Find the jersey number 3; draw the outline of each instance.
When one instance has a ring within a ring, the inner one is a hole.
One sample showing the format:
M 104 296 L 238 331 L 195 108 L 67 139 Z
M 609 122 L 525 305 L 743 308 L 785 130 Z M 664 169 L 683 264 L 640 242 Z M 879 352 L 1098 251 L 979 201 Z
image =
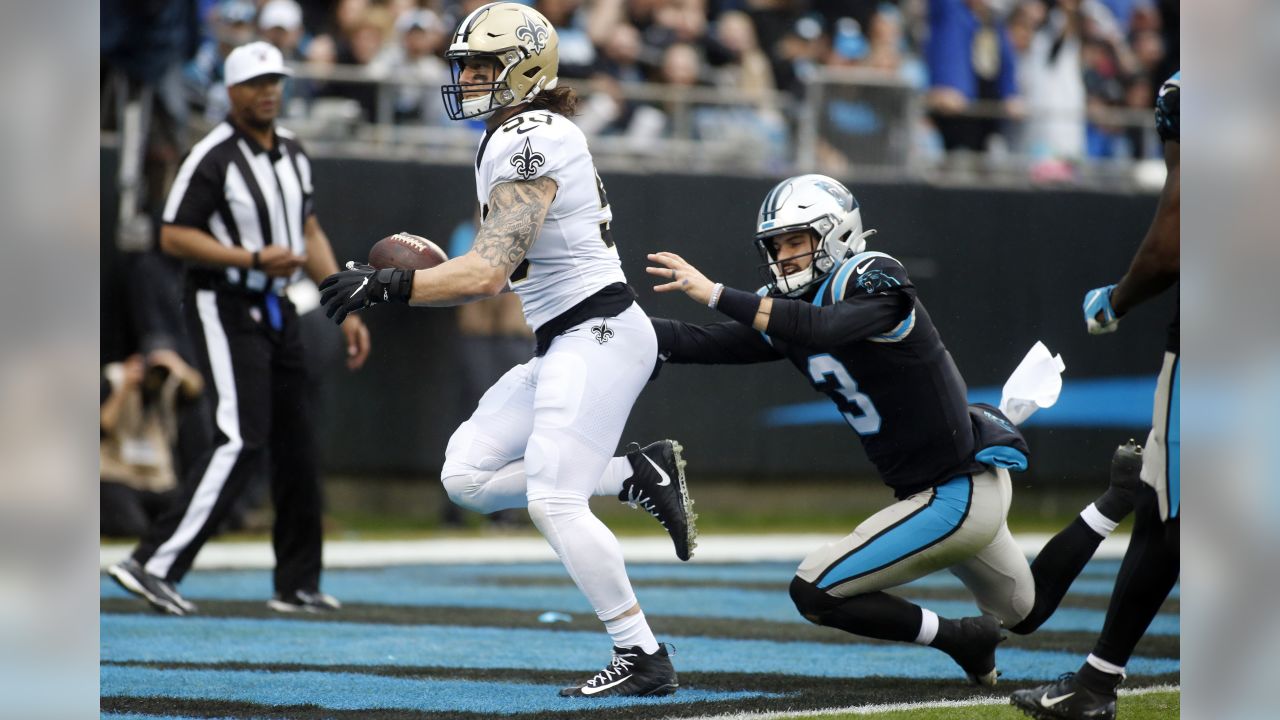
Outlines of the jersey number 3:
M 847 423 L 861 436 L 873 435 L 879 432 L 881 425 L 881 418 L 869 396 L 859 391 L 857 383 L 842 364 L 829 354 L 811 356 L 808 361 L 808 372 L 812 382 L 834 399 Z

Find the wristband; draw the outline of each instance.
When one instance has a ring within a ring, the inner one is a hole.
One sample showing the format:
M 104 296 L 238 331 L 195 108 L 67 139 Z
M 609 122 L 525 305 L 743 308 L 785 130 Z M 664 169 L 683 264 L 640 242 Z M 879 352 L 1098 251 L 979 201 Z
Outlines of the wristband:
M 410 269 L 385 268 L 377 271 L 375 278 L 383 287 L 385 296 L 374 301 L 408 303 L 412 294 L 414 270 Z
M 260 251 L 256 250 L 252 252 L 251 269 L 260 269 L 261 267 Z
M 712 309 L 716 308 L 725 286 L 721 283 L 717 283 L 713 286 L 707 306 Z
M 717 300 L 716 309 L 733 319 L 748 326 L 752 325 L 760 305 L 762 298 L 756 294 L 732 288 L 724 288 Z

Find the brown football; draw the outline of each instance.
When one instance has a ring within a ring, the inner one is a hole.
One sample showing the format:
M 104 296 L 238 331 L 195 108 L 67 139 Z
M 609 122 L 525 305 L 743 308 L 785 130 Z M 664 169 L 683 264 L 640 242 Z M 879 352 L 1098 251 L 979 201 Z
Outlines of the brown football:
M 434 267 L 448 259 L 444 251 L 430 240 L 413 234 L 402 232 L 384 238 L 375 243 L 369 252 L 368 263 L 375 268 L 424 269 Z

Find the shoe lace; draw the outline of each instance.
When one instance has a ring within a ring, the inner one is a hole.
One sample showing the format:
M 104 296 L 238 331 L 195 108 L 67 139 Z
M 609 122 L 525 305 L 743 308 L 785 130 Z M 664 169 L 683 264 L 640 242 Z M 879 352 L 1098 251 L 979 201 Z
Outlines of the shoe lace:
M 666 528 L 666 523 L 653 500 L 649 496 L 645 495 L 643 491 L 633 484 L 628 489 L 625 501 L 631 508 L 641 507 L 661 523 L 662 527 Z
M 630 660 L 625 659 L 633 655 L 626 655 L 614 654 L 609 665 L 588 681 L 587 685 L 593 687 L 607 683 L 626 674 L 628 670 L 633 664 Z

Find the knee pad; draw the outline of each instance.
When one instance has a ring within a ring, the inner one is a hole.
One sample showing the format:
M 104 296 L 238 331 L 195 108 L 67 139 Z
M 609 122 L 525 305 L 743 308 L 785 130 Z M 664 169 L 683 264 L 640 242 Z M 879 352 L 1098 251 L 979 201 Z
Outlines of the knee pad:
M 461 474 L 441 478 L 442 483 L 451 501 L 455 504 L 465 509 L 476 512 L 486 512 L 477 502 L 476 492 L 479 487 L 479 478 L 477 474 Z
M 792 579 L 789 590 L 790 596 L 800 614 L 812 623 L 821 625 L 821 617 L 833 607 L 839 601 L 820 589 L 815 585 L 797 576 Z

